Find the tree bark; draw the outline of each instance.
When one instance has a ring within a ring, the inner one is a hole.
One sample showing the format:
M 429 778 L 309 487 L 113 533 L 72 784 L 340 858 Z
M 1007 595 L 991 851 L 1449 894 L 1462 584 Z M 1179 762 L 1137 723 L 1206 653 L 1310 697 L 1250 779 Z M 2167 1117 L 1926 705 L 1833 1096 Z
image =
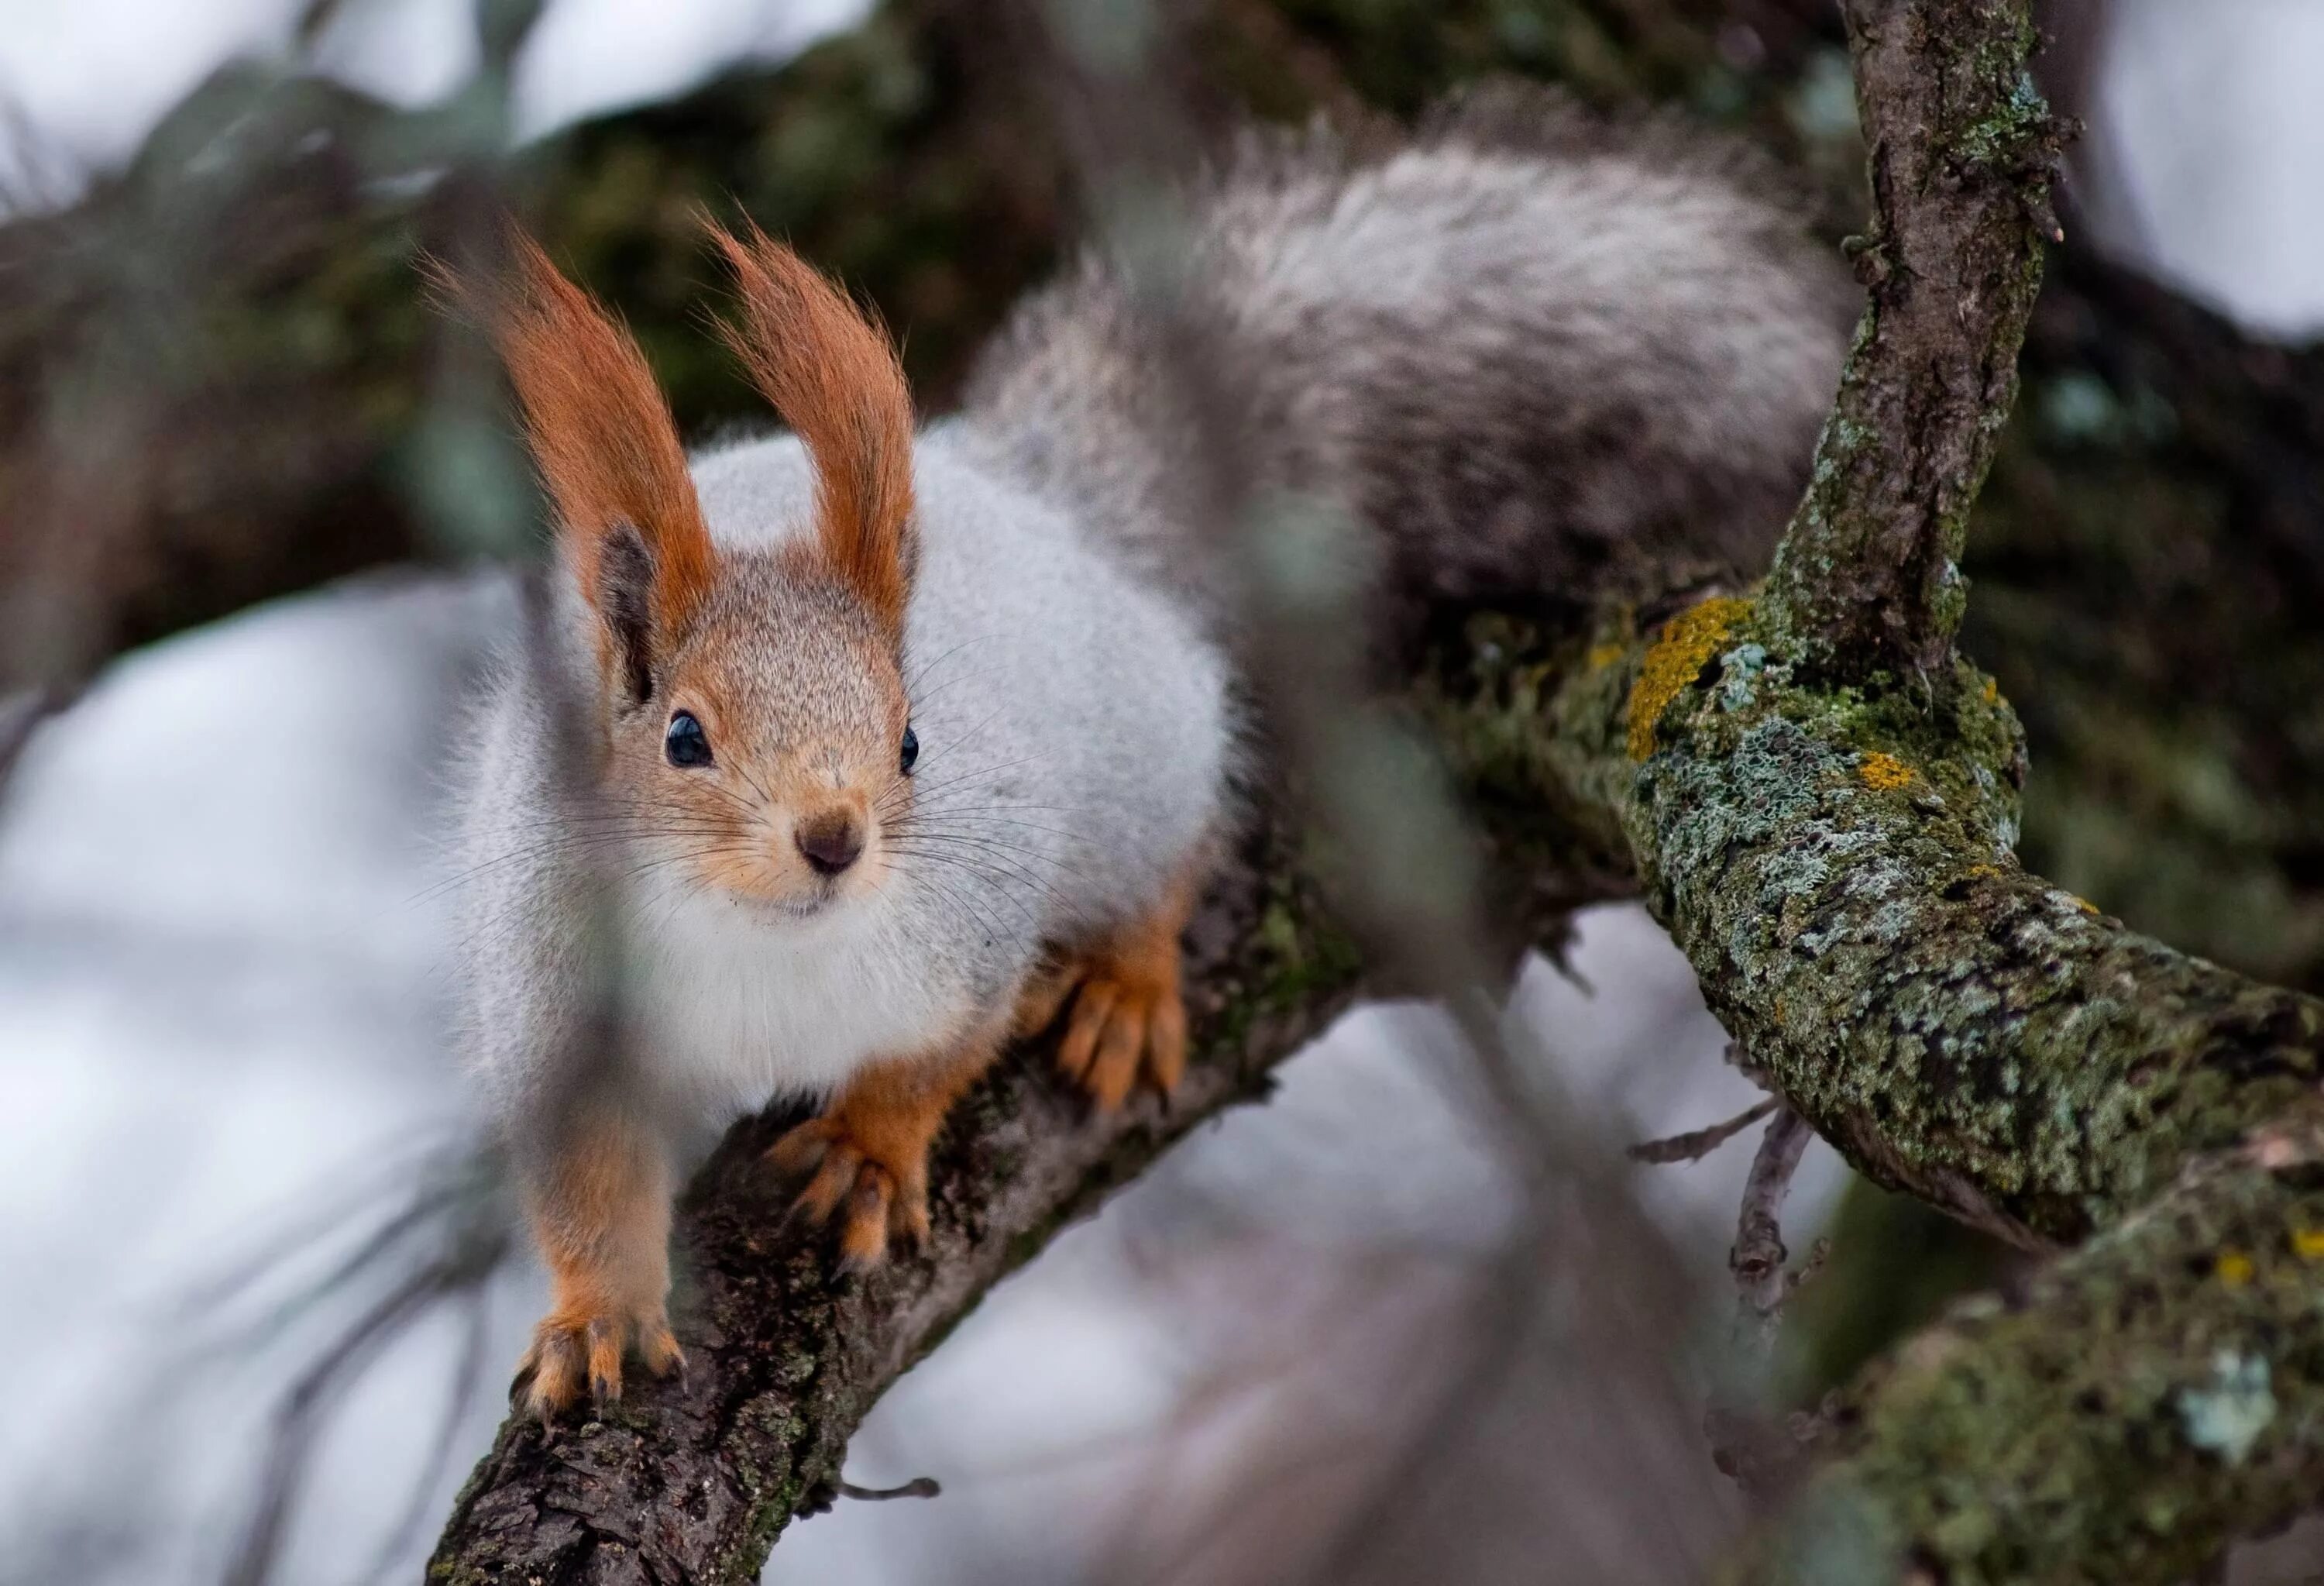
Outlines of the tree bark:
M 1912 1561 L 1904 1578 L 1969 1586 L 2017 1582 L 2172 1582 L 2200 1579 L 2233 1536 L 2262 1535 L 2315 1507 L 2324 1477 L 2324 1342 L 2314 1315 L 2324 1269 L 2324 1121 L 2312 1102 L 2236 1147 L 2190 1165 L 2168 1193 L 2016 1286 L 1955 1307 L 1941 1324 L 1914 1338 L 1858 1387 L 1790 1526 L 1767 1540 L 1744 1578 L 1768 1581 L 1894 1579 L 1899 1556 Z
M 2058 232 L 2048 197 L 2058 137 L 2031 73 L 2032 21 L 2021 16 L 2013 37 L 1987 29 L 1978 48 L 1937 61 L 1928 32 L 1970 20 L 1929 8 L 1843 5 L 1855 46 L 1856 78 L 1876 207 L 1870 228 L 1849 244 L 1870 296 L 1802 511 L 1784 537 L 1768 577 L 1766 615 L 1799 661 L 1837 676 L 1905 678 L 1941 687 L 1966 600 L 1958 563 L 1967 539 L 1969 515 L 2016 395 L 2018 352 L 2041 277 L 2043 245 Z

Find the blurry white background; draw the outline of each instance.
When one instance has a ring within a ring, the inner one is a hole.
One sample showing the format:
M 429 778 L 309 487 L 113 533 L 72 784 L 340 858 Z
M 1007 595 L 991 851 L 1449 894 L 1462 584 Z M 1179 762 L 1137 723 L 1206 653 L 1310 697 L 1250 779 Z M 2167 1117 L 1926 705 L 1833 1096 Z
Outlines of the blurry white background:
M 494 584 L 375 578 L 259 611 L 134 655 L 34 740 L 0 812 L 0 1578 L 187 1581 L 212 1577 L 252 1478 L 268 1396 L 335 1314 L 283 1319 L 263 1350 L 180 1355 L 219 1341 L 178 1327 L 190 1286 L 425 1141 L 464 1127 L 463 1097 L 440 1034 L 447 913 L 426 819 L 425 768 L 451 754 L 446 691 L 505 611 Z M 1323 1289 L 1350 1241 L 1445 1249 L 1488 1239 L 1503 1192 L 1428 1075 L 1429 1015 L 1393 1009 L 1358 1015 L 1288 1067 L 1274 1102 L 1229 1116 L 993 1297 L 875 1413 L 855 1446 L 850 1477 L 873 1485 L 937 1475 L 942 1500 L 844 1508 L 785 1536 L 770 1581 L 939 1581 L 967 1548 L 1015 1580 L 1071 1579 L 1199 1515 L 1247 1462 L 1309 1463 L 1378 1407 L 1334 1397 L 1367 1373 L 1270 1376 L 1257 1355 L 1286 1340 L 1222 1326 L 1219 1293 L 1263 1249 L 1280 1328 L 1377 1305 L 1367 1349 L 1407 1347 L 1445 1295 L 1426 1265 L 1382 1268 L 1377 1293 Z M 2107 180 L 2093 207 L 2111 242 L 2261 329 L 2302 335 L 2324 321 L 2324 207 L 2312 180 L 2324 154 L 2324 9 L 2307 0 L 2121 0 L 2091 134 Z M 339 1409 L 309 1482 L 281 1581 L 352 1583 L 390 1541 L 414 1481 L 434 1485 L 391 1573 L 408 1579 L 447 1499 L 500 1415 L 496 1389 L 539 1304 L 538 1277 L 520 1268 L 493 1296 L 481 1349 L 487 1382 L 438 1466 L 437 1424 L 465 1343 L 448 1318 L 401 1337 Z M 49 159 L 93 169 L 124 157 L 158 114 L 227 54 L 281 51 L 297 9 L 289 0 L 0 0 L 0 98 Z M 1575 963 L 1596 994 L 1536 964 L 1512 1015 L 1537 1025 L 1612 1132 L 1637 1137 L 1711 1122 L 1748 1100 L 1676 954 L 1636 909 L 1589 915 Z M 518 120 L 529 131 L 680 88 L 736 57 L 780 53 L 856 14 L 860 0 L 556 0 L 521 66 Z M 470 67 L 466 0 L 376 0 L 346 7 L 323 53 L 366 89 L 413 102 L 443 93 Z M 1748 1140 L 1690 1168 L 1657 1170 L 1648 1193 L 1706 1276 L 1720 1268 Z M 155 1539 L 109 1529 L 104 1489 L 131 1479 L 165 1523 Z M 1802 1233 L 1831 1199 L 1840 1172 L 1818 1147 L 1795 1203 Z M 1176 1238 L 1191 1206 L 1225 1217 L 1235 1237 Z

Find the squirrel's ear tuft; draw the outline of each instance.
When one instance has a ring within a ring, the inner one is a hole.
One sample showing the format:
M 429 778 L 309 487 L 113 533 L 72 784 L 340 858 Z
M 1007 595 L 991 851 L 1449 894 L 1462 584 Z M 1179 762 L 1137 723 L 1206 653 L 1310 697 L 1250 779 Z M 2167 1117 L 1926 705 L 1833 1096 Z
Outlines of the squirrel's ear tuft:
M 912 415 L 909 393 L 891 341 L 882 328 L 857 309 L 843 291 L 789 250 L 749 224 L 741 238 L 708 223 L 707 229 L 737 276 L 742 322 L 725 327 L 728 338 L 764 396 L 807 444 L 816 468 L 818 532 L 827 560 L 893 634 L 900 637 L 915 559 L 911 467 Z
M 682 631 L 714 582 L 715 557 L 669 409 L 633 338 L 595 302 L 558 272 L 538 245 L 512 223 L 503 231 L 503 270 L 475 277 L 431 264 L 430 276 L 440 297 L 484 327 L 500 354 L 523 409 L 530 450 L 559 518 L 559 549 L 579 589 L 601 619 L 600 652 L 608 682 L 632 705 L 650 691 L 656 650 Z

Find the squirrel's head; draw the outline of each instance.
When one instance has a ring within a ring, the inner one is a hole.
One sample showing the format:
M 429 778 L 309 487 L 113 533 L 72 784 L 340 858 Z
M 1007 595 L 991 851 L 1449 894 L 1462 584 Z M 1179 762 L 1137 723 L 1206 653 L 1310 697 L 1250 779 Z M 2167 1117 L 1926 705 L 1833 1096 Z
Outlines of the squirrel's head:
M 713 547 L 669 410 L 633 340 L 524 236 L 511 237 L 512 280 L 485 294 L 452 283 L 462 298 L 480 302 L 525 411 L 530 447 L 558 517 L 560 560 L 594 621 L 603 735 L 606 834 L 642 843 L 704 883 L 800 917 L 879 887 L 891 868 L 888 832 L 909 813 L 916 745 L 902 676 L 902 643 L 915 557 L 909 394 L 890 339 L 833 284 L 753 226 L 742 237 L 711 232 L 739 280 L 742 317 L 726 333 L 761 390 L 807 445 L 816 470 L 813 530 L 758 549 Z

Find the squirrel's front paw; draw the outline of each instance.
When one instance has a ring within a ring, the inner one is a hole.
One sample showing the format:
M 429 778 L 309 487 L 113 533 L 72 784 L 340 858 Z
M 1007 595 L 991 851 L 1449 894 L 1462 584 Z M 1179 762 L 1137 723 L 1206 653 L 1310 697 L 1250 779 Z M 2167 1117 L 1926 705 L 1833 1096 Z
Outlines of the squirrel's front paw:
M 1176 936 L 1168 935 L 1127 952 L 1121 945 L 1054 972 L 1028 990 L 1018 1006 L 1017 1030 L 1027 1035 L 1047 1027 L 1067 1002 L 1071 1005 L 1056 1057 L 1061 1069 L 1085 1090 L 1102 1112 L 1120 1108 L 1142 1076 L 1167 1099 L 1184 1074 L 1187 1037 Z
M 1180 939 L 1193 910 L 1198 871 L 1191 866 L 1177 877 L 1152 908 L 1095 944 L 1084 944 L 1036 974 L 1019 993 L 1013 1015 L 1013 1034 L 1021 1038 L 1045 1029 L 1070 1005 L 1056 1059 L 1065 1073 L 1088 1093 L 1100 1112 L 1117 1110 L 1143 1076 L 1167 1101 L 1184 1076 L 1187 1047 L 1187 1022 L 1182 990 Z
M 1129 978 L 1093 973 L 1079 986 L 1057 1053 L 1058 1065 L 1086 1090 L 1100 1111 L 1110 1112 L 1120 1107 L 1142 1075 L 1166 1099 L 1174 1092 L 1185 1071 L 1187 1025 L 1174 961 L 1167 985 L 1147 977 Z
M 576 1403 L 586 1384 L 594 1403 L 600 1406 L 621 1397 L 624 1351 L 632 1344 L 656 1377 L 684 1369 L 685 1359 L 660 1305 L 634 1314 L 561 1309 L 543 1318 L 511 1385 L 511 1399 L 522 1396 L 528 1412 L 546 1422 Z
M 867 1127 L 885 1120 L 859 1119 L 844 1105 L 834 1114 L 812 1120 L 789 1130 L 767 1151 L 767 1162 L 788 1179 L 811 1176 L 794 1201 L 788 1221 L 821 1228 L 838 1213 L 843 1268 L 856 1272 L 870 1270 L 885 1261 L 891 1232 L 917 1246 L 927 1237 L 926 1144 L 920 1130 Z

